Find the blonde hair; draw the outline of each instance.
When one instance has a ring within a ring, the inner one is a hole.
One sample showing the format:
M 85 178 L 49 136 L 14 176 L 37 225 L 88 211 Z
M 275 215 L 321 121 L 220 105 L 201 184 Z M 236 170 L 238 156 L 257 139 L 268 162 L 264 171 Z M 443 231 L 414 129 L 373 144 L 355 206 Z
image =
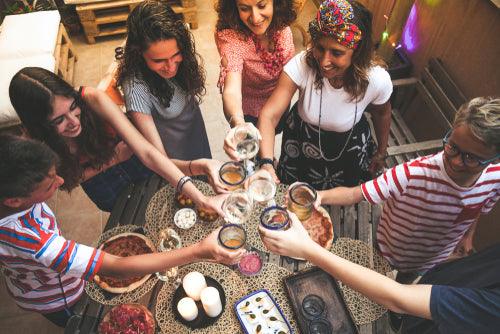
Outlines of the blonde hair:
M 500 152 L 500 97 L 477 97 L 463 104 L 456 113 L 453 125 L 454 128 L 462 124 L 468 125 L 473 134 L 487 145 L 494 148 L 498 152 Z

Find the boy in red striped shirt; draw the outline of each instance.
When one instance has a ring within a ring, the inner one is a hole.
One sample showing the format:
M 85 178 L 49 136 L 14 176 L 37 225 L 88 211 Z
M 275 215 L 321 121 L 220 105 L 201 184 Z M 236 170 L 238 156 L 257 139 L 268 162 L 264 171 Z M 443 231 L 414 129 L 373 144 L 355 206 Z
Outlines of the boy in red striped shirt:
M 64 180 L 56 174 L 57 155 L 47 146 L 39 142 L 10 136 L 0 136 L 0 264 L 4 269 L 7 289 L 19 307 L 31 311 L 39 312 L 56 325 L 63 326 L 72 314 L 72 308 L 82 295 L 85 280 L 91 280 L 95 274 L 118 277 L 138 276 L 164 270 L 168 268 L 203 260 L 213 260 L 219 262 L 236 263 L 243 252 L 228 252 L 217 244 L 217 231 L 213 231 L 207 238 L 193 245 L 167 252 L 124 257 L 118 257 L 64 238 L 61 234 L 52 211 L 44 202 L 51 197 Z
M 447 259 L 459 245 L 468 250 L 472 249 L 472 234 L 479 216 L 488 213 L 493 207 L 500 197 L 500 98 L 475 98 L 462 106 L 457 113 L 451 131 L 443 138 L 444 150 L 436 154 L 416 159 L 391 168 L 377 178 L 352 188 L 340 187 L 319 192 L 321 204 L 336 205 L 349 205 L 357 203 L 364 199 L 373 204 L 384 202 L 383 213 L 377 228 L 377 240 L 379 248 L 384 257 L 399 271 L 405 273 L 424 273 L 437 264 Z

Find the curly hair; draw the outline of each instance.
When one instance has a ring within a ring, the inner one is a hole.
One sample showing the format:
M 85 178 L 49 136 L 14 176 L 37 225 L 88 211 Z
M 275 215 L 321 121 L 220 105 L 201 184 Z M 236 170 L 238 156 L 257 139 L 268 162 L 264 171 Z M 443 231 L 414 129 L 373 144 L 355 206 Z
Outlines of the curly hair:
M 372 13 L 365 7 L 357 1 L 351 1 L 354 16 L 353 23 L 356 24 L 362 33 L 362 38 L 352 56 L 351 64 L 344 74 L 343 81 L 343 87 L 350 96 L 353 101 L 357 101 L 362 100 L 369 84 L 368 76 L 368 72 L 371 67 L 378 65 L 385 67 L 384 62 L 380 59 L 376 58 L 374 54 L 374 48 L 372 40 Z M 315 19 L 309 23 L 309 33 L 311 37 L 312 46 L 306 52 L 306 64 L 316 71 L 315 84 L 316 89 L 320 89 L 323 84 L 322 77 L 318 63 L 313 54 L 314 47 L 320 38 L 329 36 L 321 33 Z
M 64 190 L 70 191 L 80 184 L 84 169 L 79 160 L 79 156 L 85 156 L 89 158 L 88 165 L 96 169 L 100 169 L 115 156 L 114 148 L 115 140 L 106 130 L 105 124 L 72 86 L 53 73 L 45 69 L 37 67 L 25 67 L 15 74 L 10 83 L 9 90 L 10 99 L 13 106 L 30 136 L 44 142 L 58 154 L 61 162 L 57 172 L 66 180 L 61 187 Z M 68 145 L 64 138 L 55 131 L 55 127 L 49 122 L 49 117 L 53 112 L 54 96 L 61 96 L 74 99 L 81 111 L 80 120 L 82 130 L 79 136 L 75 138 L 78 149 L 78 153 L 71 153 Z
M 215 3 L 215 8 L 218 14 L 218 19 L 216 25 L 216 30 L 219 31 L 226 29 L 231 29 L 246 35 L 251 35 L 251 30 L 241 21 L 236 3 L 237 0 L 220 0 Z M 273 33 L 283 29 L 291 24 L 297 18 L 296 5 L 294 0 L 273 0 L 273 17 L 270 25 L 268 29 L 269 33 Z
M 143 57 L 143 53 L 149 48 L 152 43 L 165 40 L 175 39 L 182 55 L 183 59 L 179 66 L 178 71 L 174 79 L 178 85 L 190 95 L 196 97 L 199 103 L 205 92 L 205 75 L 201 57 L 196 51 L 193 36 L 179 17 L 173 11 L 165 1 L 154 1 L 146 0 L 138 5 L 130 14 L 127 20 L 128 34 L 124 52 L 124 56 L 119 65 L 117 75 L 117 85 L 121 87 L 126 79 L 134 77 L 139 77 L 143 79 L 152 93 L 164 107 L 169 107 L 175 88 L 166 80 L 153 71 L 149 69 Z
M 500 154 L 500 97 L 477 97 L 463 104 L 456 113 L 453 125 L 454 128 L 462 124 L 466 124 L 474 135 L 488 146 L 494 148 Z

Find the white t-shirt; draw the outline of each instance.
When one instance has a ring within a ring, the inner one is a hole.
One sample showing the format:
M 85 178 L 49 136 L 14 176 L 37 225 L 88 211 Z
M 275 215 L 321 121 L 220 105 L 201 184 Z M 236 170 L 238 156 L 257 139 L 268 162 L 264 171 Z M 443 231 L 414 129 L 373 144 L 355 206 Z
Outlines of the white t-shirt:
M 299 88 L 299 92 L 298 111 L 301 118 L 306 122 L 318 126 L 320 107 L 321 90 L 317 90 L 314 85 L 315 77 L 315 70 L 309 67 L 306 62 L 306 52 L 303 51 L 291 59 L 284 67 L 284 71 Z M 329 83 L 328 79 L 323 78 L 321 120 L 321 128 L 328 131 L 343 132 L 349 131 L 352 128 L 356 109 L 356 103 L 351 101 L 350 95 L 342 88 L 337 90 Z M 386 70 L 379 66 L 375 66 L 370 69 L 368 75 L 369 84 L 363 99 L 357 103 L 356 124 L 360 120 L 364 110 L 369 104 L 380 105 L 386 103 L 389 99 L 392 93 L 393 88 L 390 76 Z

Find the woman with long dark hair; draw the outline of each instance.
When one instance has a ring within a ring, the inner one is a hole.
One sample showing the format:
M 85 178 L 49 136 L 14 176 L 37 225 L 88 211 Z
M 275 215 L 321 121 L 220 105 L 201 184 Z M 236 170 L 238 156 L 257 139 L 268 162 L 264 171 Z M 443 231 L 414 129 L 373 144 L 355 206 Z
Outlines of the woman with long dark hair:
M 293 57 L 295 52 L 290 24 L 297 18 L 295 0 L 219 0 L 216 4 L 218 18 L 216 26 L 215 39 L 221 59 L 219 80 L 218 85 L 222 94 L 223 108 L 225 116 L 231 128 L 242 125 L 246 122 L 256 125 L 260 111 L 276 86 L 284 65 Z M 238 158 L 231 140 L 233 134 L 231 131 L 226 138 L 224 148 L 227 154 L 233 158 Z M 279 123 L 277 131 L 281 131 L 283 122 Z
M 191 183 L 185 174 L 197 174 L 203 171 L 203 163 L 199 160 L 191 161 L 173 161 L 153 147 L 136 129 L 121 110 L 104 92 L 88 87 L 82 87 L 77 90 L 53 73 L 45 69 L 34 67 L 26 67 L 19 71 L 10 82 L 9 93 L 12 104 L 30 136 L 46 143 L 59 155 L 61 162 L 57 172 L 66 180 L 61 189 L 69 191 L 80 185 L 94 203 L 103 211 L 111 211 L 121 190 L 128 184 L 145 178 L 151 175 L 151 170 L 157 173 L 190 197 L 200 206 L 220 212 L 220 198 L 207 198 Z
M 117 83 L 123 90 L 126 108 L 133 122 L 146 139 L 161 152 L 174 159 L 190 160 L 202 159 L 203 166 L 216 190 L 224 189 L 216 176 L 220 165 L 219 161 L 211 160 L 211 154 L 207 135 L 199 104 L 205 92 L 205 75 L 200 56 L 196 51 L 193 37 L 186 26 L 165 1 L 144 1 L 135 8 L 128 17 L 127 24 L 128 34 L 123 57 L 119 64 L 117 78 Z
M 299 99 L 288 116 L 283 136 L 280 160 L 277 169 L 277 175 L 282 182 L 291 183 L 298 181 L 308 182 L 317 189 L 326 189 L 338 186 L 354 186 L 382 167 L 384 162 L 390 125 L 391 111 L 389 99 L 392 92 L 392 84 L 388 72 L 378 64 L 374 58 L 371 32 L 372 15 L 365 7 L 356 1 L 336 0 L 326 0 L 320 6 L 316 18 L 308 25 L 313 44 L 308 50 L 297 55 L 286 65 L 275 90 L 261 111 L 258 126 L 262 136 L 261 152 L 261 166 L 275 175 L 273 160 L 275 126 L 287 108 L 295 92 L 299 89 Z M 378 145 L 376 152 L 369 125 L 364 115 L 365 110 L 372 114 Z

